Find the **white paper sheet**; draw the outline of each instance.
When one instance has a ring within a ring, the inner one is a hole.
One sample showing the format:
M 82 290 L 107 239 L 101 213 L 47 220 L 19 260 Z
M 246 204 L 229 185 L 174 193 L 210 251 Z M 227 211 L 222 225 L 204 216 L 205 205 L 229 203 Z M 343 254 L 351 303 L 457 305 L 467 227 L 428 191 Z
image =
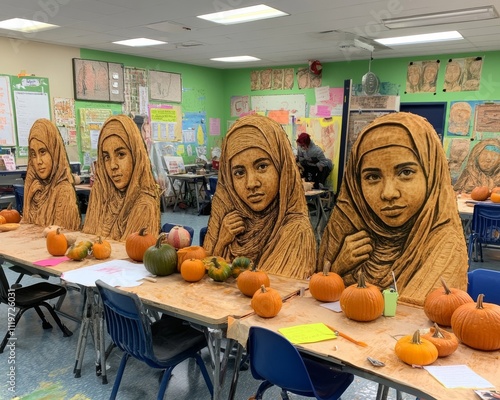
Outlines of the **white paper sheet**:
M 95 287 L 95 281 L 99 279 L 112 286 L 129 287 L 137 286 L 141 284 L 144 277 L 151 276 L 142 263 L 135 263 L 124 260 L 114 260 L 102 263 L 69 271 L 62 274 L 61 278 L 67 281 L 82 285 L 88 287 Z
M 425 366 L 424 368 L 442 384 L 448 388 L 490 388 L 495 386 L 476 373 L 466 365 L 452 365 L 450 366 Z
M 340 302 L 338 300 L 337 302 L 321 303 L 320 306 L 339 313 L 343 311 L 342 310 L 340 306 Z

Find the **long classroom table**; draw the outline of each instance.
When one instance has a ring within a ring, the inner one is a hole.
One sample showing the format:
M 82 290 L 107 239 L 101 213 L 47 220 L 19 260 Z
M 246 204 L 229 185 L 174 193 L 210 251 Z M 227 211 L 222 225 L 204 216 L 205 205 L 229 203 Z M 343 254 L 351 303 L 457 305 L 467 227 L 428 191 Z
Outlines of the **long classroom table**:
M 234 280 L 222 283 L 213 282 L 208 276 L 196 283 L 186 283 L 178 273 L 164 277 L 158 277 L 156 283 L 145 281 L 139 286 L 121 289 L 136 293 L 147 307 L 157 311 L 169 314 L 202 326 L 207 334 L 210 353 L 214 360 L 223 360 L 219 362 L 214 362 L 213 380 L 214 384 L 214 399 L 219 399 L 224 380 L 229 353 L 227 350 L 221 358 L 220 351 L 230 317 L 238 319 L 251 314 L 250 299 L 239 292 Z M 101 261 L 89 257 L 81 261 L 66 261 L 52 267 L 39 267 L 34 262 L 51 257 L 47 251 L 45 239 L 42 234 L 43 228 L 29 224 L 22 224 L 16 231 L 0 232 L 0 259 L 29 269 L 35 272 L 39 271 L 56 276 L 61 276 L 64 272 L 116 259 L 128 259 L 123 242 L 111 241 L 112 254 L 110 259 Z M 295 295 L 308 286 L 307 282 L 270 275 L 271 284 L 285 299 Z M 96 352 L 100 353 L 100 365 L 105 366 L 104 344 L 101 342 Z M 95 236 L 76 232 L 77 241 L 87 239 L 93 240 Z M 228 349 L 236 342 L 229 338 Z M 94 323 L 102 325 L 102 319 Z M 105 375 L 105 368 L 101 368 L 101 373 Z M 102 313 L 96 311 L 98 319 Z
M 227 336 L 239 342 L 241 346 L 246 346 L 250 326 L 258 326 L 277 331 L 281 328 L 304 324 L 322 322 L 358 341 L 365 342 L 367 347 L 359 346 L 340 336 L 336 339 L 322 342 L 298 345 L 299 350 L 332 364 L 342 370 L 373 381 L 387 387 L 392 387 L 426 400 L 436 399 L 441 400 L 474 400 L 478 398 L 472 388 L 448 389 L 439 382 L 425 369 L 413 368 L 398 359 L 394 351 L 396 340 L 405 335 L 413 334 L 417 329 L 429 328 L 433 325 L 421 308 L 398 304 L 395 317 L 382 317 L 370 322 L 358 322 L 347 319 L 343 313 L 337 313 L 320 306 L 320 302 L 311 297 L 308 290 L 303 297 L 296 296 L 285 302 L 279 314 L 273 318 L 262 318 L 255 315 L 229 321 Z M 460 343 L 458 350 L 450 356 L 439 359 L 432 364 L 436 366 L 459 365 L 466 365 L 500 390 L 500 351 L 476 351 Z M 385 363 L 385 367 L 376 367 L 366 360 L 369 356 Z

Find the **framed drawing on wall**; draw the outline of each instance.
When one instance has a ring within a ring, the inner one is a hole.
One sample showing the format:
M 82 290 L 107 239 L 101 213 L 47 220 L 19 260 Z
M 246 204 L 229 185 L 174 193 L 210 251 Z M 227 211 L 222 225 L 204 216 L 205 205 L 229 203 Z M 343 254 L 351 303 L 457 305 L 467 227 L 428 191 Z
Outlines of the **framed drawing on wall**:
M 149 85 L 150 99 L 153 100 L 181 103 L 182 99 L 182 85 L 181 74 L 159 71 L 149 70 Z
M 74 88 L 75 100 L 101 101 L 106 102 L 123 102 L 124 98 L 123 89 L 124 85 L 123 80 L 123 64 L 111 63 L 103 61 L 88 60 L 73 58 L 73 65 Z

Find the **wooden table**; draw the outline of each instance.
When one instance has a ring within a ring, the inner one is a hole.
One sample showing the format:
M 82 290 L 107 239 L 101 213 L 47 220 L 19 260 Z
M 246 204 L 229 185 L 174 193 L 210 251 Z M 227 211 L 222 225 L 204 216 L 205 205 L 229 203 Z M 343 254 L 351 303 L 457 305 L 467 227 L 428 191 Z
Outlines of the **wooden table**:
M 221 343 L 225 336 L 229 318 L 242 318 L 252 313 L 249 298 L 241 294 L 234 280 L 222 283 L 213 282 L 208 276 L 196 283 L 186 283 L 178 273 L 164 277 L 158 277 L 155 283 L 145 282 L 139 286 L 121 289 L 137 294 L 148 308 L 181 318 L 203 327 L 208 335 L 209 350 L 215 365 L 213 376 L 214 388 L 214 399 L 220 398 L 230 351 L 225 351 L 222 358 L 220 353 Z M 51 267 L 40 267 L 32 263 L 49 257 L 42 233 L 43 228 L 29 224 L 22 224 L 18 230 L 0 233 L 0 259 L 37 271 L 42 271 L 57 276 L 75 269 L 111 260 L 98 261 L 90 257 L 79 262 L 73 261 L 66 261 Z M 88 302 L 86 309 L 92 315 L 82 323 L 80 334 L 83 341 L 89 330 L 83 326 L 90 323 L 99 328 L 96 346 L 96 360 L 101 366 L 100 371 L 103 376 L 103 382 L 106 378 L 105 363 L 105 349 L 103 337 L 102 311 L 94 294 L 93 288 L 86 288 Z M 291 279 L 270 275 L 271 286 L 279 291 L 284 299 L 295 295 L 308 286 L 306 281 Z M 112 248 L 112 259 L 128 259 L 123 242 L 110 241 Z M 95 236 L 77 232 L 78 240 L 95 238 Z M 226 348 L 231 349 L 236 342 L 230 338 Z M 83 353 L 77 351 L 77 363 L 83 359 Z
M 304 297 L 295 296 L 286 302 L 277 317 L 266 319 L 253 315 L 237 320 L 230 320 L 227 336 L 238 341 L 242 346 L 246 346 L 250 326 L 260 326 L 276 331 L 280 328 L 302 324 L 322 322 L 355 339 L 367 343 L 368 347 L 361 347 L 341 337 L 328 341 L 299 345 L 299 350 L 342 368 L 342 370 L 419 397 L 428 400 L 432 399 L 475 400 L 477 396 L 472 389 L 447 389 L 424 369 L 413 368 L 399 360 L 393 351 L 397 339 L 405 335 L 412 334 L 418 329 L 428 328 L 432 325 L 421 308 L 399 304 L 395 317 L 379 317 L 376 321 L 362 323 L 347 319 L 343 313 L 337 313 L 320 306 L 320 302 L 313 299 L 307 291 Z M 433 365 L 440 366 L 465 364 L 500 390 L 500 351 L 486 352 L 476 351 L 464 345 L 460 345 L 457 351 L 448 357 L 438 359 Z M 385 363 L 385 367 L 374 367 L 367 361 L 367 357 L 375 358 Z

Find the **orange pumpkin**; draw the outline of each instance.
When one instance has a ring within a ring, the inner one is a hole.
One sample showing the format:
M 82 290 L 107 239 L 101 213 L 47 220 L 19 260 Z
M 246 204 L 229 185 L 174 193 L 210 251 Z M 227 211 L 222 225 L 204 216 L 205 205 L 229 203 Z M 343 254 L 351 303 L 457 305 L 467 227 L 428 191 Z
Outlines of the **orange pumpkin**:
M 441 279 L 442 287 L 435 289 L 428 294 L 425 299 L 423 308 L 426 315 L 431 321 L 444 326 L 451 326 L 451 318 L 454 311 L 460 306 L 465 303 L 471 303 L 474 301 L 467 292 L 463 290 L 454 288 L 449 289 L 444 279 Z
M 476 303 L 466 303 L 457 308 L 453 314 L 451 320 L 451 325 L 454 333 L 461 342 L 475 349 L 489 351 L 500 349 L 500 306 L 495 304 L 483 302 L 484 294 L 479 294 Z
M 189 259 L 183 260 L 180 271 L 181 275 L 185 281 L 190 282 L 196 282 L 201 280 L 205 276 L 206 270 L 205 265 L 201 259 L 194 259 L 193 258 Z
M 256 266 L 257 265 L 253 264 L 251 269 L 243 271 L 237 278 L 237 284 L 238 288 L 245 296 L 252 297 L 259 288 L 263 285 L 266 287 L 270 287 L 270 281 L 268 275 L 263 271 L 257 270 Z
M 16 209 L 12 208 L 12 203 L 9 203 L 9 204 L 6 209 L 4 209 L 0 211 L 0 215 L 4 217 L 6 221 L 6 223 L 19 223 L 21 220 L 21 216 L 19 212 Z
M 488 187 L 486 186 L 480 186 L 474 188 L 471 193 L 471 199 L 478 201 L 483 201 L 487 199 L 490 195 L 490 191 Z
M 263 285 L 253 294 L 251 302 L 251 306 L 257 315 L 264 318 L 271 318 L 277 315 L 281 309 L 283 302 L 281 297 L 278 291 L 272 288 Z
M 101 260 L 109 258 L 112 250 L 111 245 L 108 241 L 104 240 L 102 240 L 100 236 L 94 242 L 92 247 L 92 251 L 93 255 L 96 259 Z
M 333 302 L 338 301 L 345 287 L 345 285 L 340 275 L 330 271 L 331 263 L 327 261 L 324 266 L 323 272 L 319 272 L 312 275 L 309 282 L 309 290 L 311 294 L 316 300 L 324 302 Z
M 64 234 L 60 232 L 60 227 L 57 230 L 49 232 L 46 238 L 46 243 L 47 249 L 50 254 L 54 256 L 61 256 L 65 255 L 68 248 L 67 240 Z
M 358 283 L 348 286 L 342 293 L 340 297 L 340 306 L 347 318 L 357 321 L 365 322 L 374 320 L 381 316 L 384 308 L 384 298 L 379 288 L 365 281 L 365 277 L 363 273 L 360 273 L 358 279 Z
M 4 216 L 0 215 L 0 224 L 4 224 L 7 223 L 7 222 Z
M 431 364 L 438 358 L 438 351 L 433 343 L 420 337 L 420 333 L 418 330 L 412 335 L 408 335 L 401 338 L 396 342 L 395 348 L 395 352 L 399 359 L 408 364 L 411 365 L 423 366 Z
M 497 191 L 492 191 L 491 195 L 490 196 L 491 201 L 495 203 L 500 203 L 500 189 L 499 187 Z
M 445 357 L 451 354 L 458 348 L 459 342 L 457 337 L 452 333 L 442 329 L 435 323 L 433 328 L 431 327 L 429 332 L 421 336 L 423 338 L 428 340 L 433 343 L 436 347 L 438 351 L 438 357 Z
M 144 254 L 148 248 L 156 244 L 156 238 L 151 234 L 147 232 L 147 228 L 141 228 L 139 232 L 132 233 L 126 238 L 125 247 L 127 255 L 133 260 L 140 262 L 144 261 L 143 260 Z
M 203 247 L 199 246 L 189 246 L 187 247 L 181 248 L 177 250 L 177 254 L 178 260 L 177 268 L 180 273 L 181 269 L 181 266 L 184 260 L 191 259 L 198 259 L 202 260 L 208 255 L 206 251 Z

